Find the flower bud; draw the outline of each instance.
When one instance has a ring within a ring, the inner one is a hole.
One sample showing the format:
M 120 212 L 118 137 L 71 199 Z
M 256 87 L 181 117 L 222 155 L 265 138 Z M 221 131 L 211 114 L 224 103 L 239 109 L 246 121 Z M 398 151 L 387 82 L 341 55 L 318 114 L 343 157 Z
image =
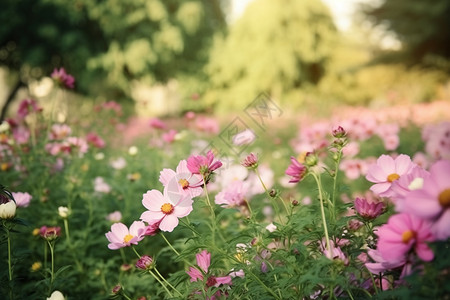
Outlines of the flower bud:
M 345 137 L 347 133 L 346 132 L 343 127 L 339 126 L 337 128 L 333 129 L 332 133 L 333 137 L 337 138 L 341 138 Z
M 247 168 L 252 169 L 256 169 L 258 166 L 258 157 L 254 153 L 250 153 L 241 163 L 241 165 Z
M 122 289 L 121 285 L 117 284 L 119 285 L 114 286 L 112 290 L 112 293 L 116 295 L 119 294 L 119 293 Z
M 3 219 L 13 219 L 16 213 L 16 203 L 5 196 L 4 195 L 0 195 L 0 218 Z
M 61 206 L 59 207 L 58 208 L 58 213 L 60 216 L 61 217 L 65 219 L 66 218 L 71 214 L 71 211 L 66 207 Z
M 153 258 L 147 255 L 143 255 L 136 263 L 136 267 L 140 269 L 146 270 L 154 268 L 153 267 Z

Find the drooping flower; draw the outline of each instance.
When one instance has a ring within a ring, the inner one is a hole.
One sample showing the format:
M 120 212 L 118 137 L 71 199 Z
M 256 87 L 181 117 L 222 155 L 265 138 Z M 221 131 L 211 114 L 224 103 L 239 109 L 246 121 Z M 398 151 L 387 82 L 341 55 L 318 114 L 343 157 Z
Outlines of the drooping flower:
M 64 68 L 60 68 L 59 70 L 55 68 L 51 75 L 51 78 L 58 84 L 64 87 L 69 89 L 73 89 L 74 87 L 75 80 L 73 76 L 69 74 L 67 74 Z
M 29 193 L 25 192 L 12 192 L 12 194 L 16 202 L 17 207 L 28 207 L 32 198 L 32 197 Z
M 232 281 L 231 277 L 229 276 L 218 277 L 208 274 L 211 258 L 211 254 L 204 249 L 201 253 L 196 254 L 197 266 L 200 268 L 191 267 L 186 272 L 190 277 L 190 282 L 195 282 L 199 280 L 204 280 L 206 277 L 206 287 L 210 287 L 213 286 L 218 287 L 222 284 L 231 285 Z
M 387 223 L 379 228 L 375 233 L 378 237 L 377 248 L 383 259 L 390 263 L 398 262 L 407 255 L 409 251 L 413 249 L 416 254 L 424 261 L 431 261 L 434 257 L 433 251 L 428 247 L 427 242 L 432 242 L 434 238 L 431 232 L 431 224 L 428 222 L 413 215 L 404 213 L 400 213 L 390 217 Z
M 140 219 L 150 224 L 159 222 L 159 229 L 162 231 L 166 231 L 171 232 L 178 225 L 179 221 L 178 219 L 186 216 L 193 210 L 192 206 L 193 200 L 189 196 L 178 194 L 173 194 L 169 196 L 166 189 L 164 189 L 164 194 L 157 190 L 151 190 L 144 194 L 142 202 L 143 206 L 149 210 L 142 213 Z
M 357 197 L 355 200 L 354 205 L 355 203 L 355 208 L 359 215 L 364 218 L 369 220 L 374 219 L 383 213 L 384 209 L 384 202 L 375 202 L 369 201 L 366 199 Z
M 250 153 L 241 163 L 241 165 L 245 167 L 250 169 L 254 169 L 258 167 L 258 157 L 254 153 Z
M 430 175 L 424 179 L 422 188 L 414 190 L 405 195 L 405 200 L 403 206 L 404 211 L 432 222 L 432 231 L 436 238 L 440 240 L 444 240 L 450 237 L 450 161 L 444 160 L 440 160 L 433 164 L 430 169 Z
M 377 159 L 377 163 L 369 167 L 366 179 L 371 182 L 375 183 L 370 189 L 375 193 L 381 197 L 390 197 L 392 193 L 391 190 L 392 182 L 399 179 L 401 175 L 408 174 L 415 166 L 408 155 L 401 154 L 394 159 L 387 155 L 382 155 Z
M 129 229 L 122 223 L 114 223 L 111 227 L 111 231 L 105 234 L 105 235 L 109 242 L 108 247 L 109 249 L 114 250 L 125 247 L 130 246 L 132 244 L 137 245 L 139 241 L 140 241 L 146 236 L 144 235 L 146 226 L 143 221 L 134 221 Z
M 200 174 L 204 176 L 205 178 L 207 177 L 214 171 L 222 166 L 222 162 L 218 160 L 214 162 L 214 155 L 213 153 L 210 149 L 205 156 L 199 155 L 192 155 L 188 158 L 187 163 L 187 167 L 190 172 L 194 174 Z
M 136 262 L 135 266 L 140 269 L 147 270 L 152 268 L 154 264 L 153 258 L 147 255 L 144 255 L 139 258 L 140 259 Z
M 192 198 L 199 196 L 203 191 L 202 187 L 203 183 L 202 176 L 197 174 L 192 174 L 188 169 L 186 160 L 181 160 L 178 165 L 175 172 L 171 169 L 163 169 L 160 173 L 159 181 L 160 181 L 168 191 L 169 195 L 173 193 L 178 194 L 191 196 L 189 197 Z
M 302 164 L 294 157 L 292 155 L 291 159 L 291 163 L 285 172 L 286 174 L 287 175 L 292 177 L 290 181 L 288 182 L 292 183 L 296 183 L 300 181 L 304 178 L 307 173 L 307 168 Z

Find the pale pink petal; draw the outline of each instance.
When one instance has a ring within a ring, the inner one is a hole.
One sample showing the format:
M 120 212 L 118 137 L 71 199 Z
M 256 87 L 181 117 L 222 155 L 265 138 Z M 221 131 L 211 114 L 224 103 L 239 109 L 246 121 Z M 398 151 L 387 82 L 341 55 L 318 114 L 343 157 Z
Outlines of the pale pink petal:
M 432 225 L 432 231 L 437 240 L 445 240 L 450 237 L 450 209 L 447 208 L 437 221 Z
M 377 165 L 382 169 L 384 173 L 389 175 L 390 174 L 395 173 L 395 162 L 393 158 L 387 155 L 381 155 L 377 160 Z
M 387 176 L 390 175 L 386 173 L 380 166 L 376 165 L 371 165 L 373 166 L 370 166 L 367 172 L 366 178 L 368 181 L 377 183 L 378 182 L 386 182 L 387 180 Z
M 176 169 L 176 173 L 180 174 L 183 173 L 190 173 L 189 169 L 187 167 L 187 161 L 185 160 L 181 160 L 178 165 Z
M 188 272 L 187 270 L 186 272 L 190 277 L 190 282 L 196 282 L 198 280 L 203 280 L 203 274 L 197 269 L 193 267 L 190 267 Z
M 193 209 L 193 207 L 191 206 L 183 207 L 185 206 L 175 206 L 174 209 L 173 214 L 177 217 L 179 218 L 184 217 L 190 214 L 190 213 Z
M 144 222 L 140 221 L 134 221 L 130 227 L 129 231 L 131 235 L 135 236 L 140 237 L 145 231 L 146 226 Z
M 441 190 L 450 189 L 450 161 L 444 160 L 440 160 L 432 165 L 430 169 L 430 173 L 432 174 L 432 178 L 434 182 L 436 182 L 437 185 L 440 191 Z
M 226 276 L 222 277 L 215 277 L 216 281 L 217 282 L 215 286 L 217 287 L 221 284 L 225 284 L 230 285 L 232 284 L 232 280 L 230 276 Z
M 386 182 L 387 183 L 379 183 L 374 185 L 370 187 L 370 190 L 374 192 L 376 194 L 381 196 L 382 195 L 390 188 L 391 184 Z
M 160 173 L 159 181 L 164 185 L 162 186 L 166 186 L 172 178 L 176 175 L 175 171 L 174 171 L 170 169 L 163 169 Z
M 164 197 L 160 191 L 156 190 L 151 190 L 146 192 L 143 196 L 143 198 L 142 203 L 144 207 L 151 211 L 160 211 L 161 207 L 163 204 L 168 202 Z
M 156 212 L 150 211 L 146 211 L 141 214 L 140 219 L 150 224 L 154 223 L 162 219 L 165 215 L 162 211 Z
M 174 228 L 178 225 L 179 222 L 177 217 L 172 214 L 171 215 L 167 215 L 164 217 L 159 225 L 159 227 L 161 231 L 172 232 Z
M 401 175 L 406 173 L 410 170 L 413 165 L 409 156 L 404 154 L 400 154 L 395 160 L 395 169 L 397 174 Z
M 115 234 L 119 239 L 123 239 L 123 237 L 130 233 L 127 227 L 127 226 L 122 223 L 116 223 L 111 226 L 111 232 Z

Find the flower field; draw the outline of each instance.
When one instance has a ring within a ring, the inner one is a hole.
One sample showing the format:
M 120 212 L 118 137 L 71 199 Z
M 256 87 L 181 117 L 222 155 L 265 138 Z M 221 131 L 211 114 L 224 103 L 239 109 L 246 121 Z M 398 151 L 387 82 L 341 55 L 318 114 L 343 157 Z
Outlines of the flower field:
M 346 299 L 448 299 L 450 272 L 450 127 L 449 102 L 443 101 L 406 107 L 393 107 L 377 112 L 366 109 L 343 109 L 324 121 L 284 114 L 279 107 L 278 114 L 237 114 L 226 119 L 188 112 L 178 119 L 147 119 L 140 128 L 133 127 L 116 101 L 97 103 L 89 117 L 72 116 L 59 123 L 53 111 L 61 99 L 54 98 L 54 103 L 45 109 L 35 99 L 24 99 L 13 117 L 0 124 L 0 254 L 0 299 Z M 51 75 L 61 89 L 73 87 L 74 80 L 60 68 Z

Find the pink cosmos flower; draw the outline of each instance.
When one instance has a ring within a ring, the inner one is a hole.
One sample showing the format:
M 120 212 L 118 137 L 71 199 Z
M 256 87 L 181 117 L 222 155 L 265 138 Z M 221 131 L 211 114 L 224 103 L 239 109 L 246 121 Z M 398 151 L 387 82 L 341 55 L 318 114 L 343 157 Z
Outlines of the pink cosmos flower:
M 17 116 L 19 120 L 23 120 L 25 117 L 31 113 L 36 112 L 41 112 L 42 110 L 41 106 L 40 108 L 36 100 L 32 99 L 23 99 L 20 104 L 17 112 Z
M 157 118 L 152 118 L 149 122 L 150 127 L 154 128 L 155 129 L 164 129 L 166 128 L 166 124 L 161 120 Z
M 426 143 L 425 148 L 427 153 L 436 159 L 450 159 L 450 122 L 446 121 L 436 125 L 429 125 L 428 127 L 424 127 L 423 135 L 423 139 Z
M 55 82 L 56 82 L 62 86 L 69 89 L 73 89 L 74 87 L 75 80 L 73 76 L 66 73 L 65 69 L 64 68 L 60 68 L 59 70 L 55 68 L 51 75 L 51 78 L 55 80 Z
M 375 262 L 366 262 L 365 265 L 368 270 L 372 273 L 377 275 L 386 271 L 398 268 L 404 266 L 407 262 L 406 256 L 404 256 L 400 258 L 396 261 L 388 261 L 384 259 L 383 258 L 378 250 L 373 249 L 369 249 L 367 253 L 372 259 Z M 408 274 L 404 273 L 409 269 L 404 267 L 401 277 L 402 278 Z
M 391 193 L 392 191 L 391 199 L 395 205 L 395 210 L 398 212 L 404 212 L 404 203 L 407 199 L 407 196 L 410 191 L 423 188 L 424 179 L 430 176 L 429 172 L 425 170 L 419 166 L 415 166 L 411 171 L 411 172 L 400 177 L 398 180 L 394 181 L 391 187 Z
M 427 244 L 427 242 L 432 242 L 434 238 L 431 232 L 431 224 L 413 215 L 401 213 L 390 217 L 387 223 L 379 228 L 376 233 L 378 239 L 377 248 L 383 259 L 390 263 L 397 262 L 399 261 L 407 255 L 412 248 L 423 261 L 430 261 L 434 258 L 434 254 Z
M 234 180 L 223 190 L 216 195 L 215 199 L 215 203 L 219 205 L 225 205 L 229 207 L 237 207 L 241 206 L 246 205 L 246 201 L 245 201 L 248 196 L 248 192 L 249 186 L 244 183 L 243 181 L 239 180 Z
M 430 169 L 430 175 L 424 179 L 422 188 L 414 190 L 406 194 L 404 204 L 404 211 L 419 217 L 433 222 L 432 231 L 437 239 L 444 240 L 450 237 L 450 161 L 444 160 L 440 160 L 433 164 Z
M 291 163 L 285 172 L 285 174 L 292 177 L 290 181 L 288 182 L 292 183 L 296 183 L 300 181 L 304 178 L 307 173 L 307 169 L 303 164 L 299 163 L 297 159 L 295 157 L 291 156 Z
M 86 137 L 86 141 L 91 145 L 95 147 L 100 149 L 105 147 L 105 141 L 99 136 L 95 133 L 91 132 L 92 133 L 88 133 Z
M 17 207 L 28 207 L 32 198 L 32 197 L 29 193 L 25 192 L 26 193 L 20 192 L 12 192 L 13 197 L 16 202 Z
M 177 131 L 173 129 L 172 129 L 167 132 L 163 133 L 161 137 L 165 143 L 170 144 L 174 142 L 175 140 L 176 134 L 177 136 Z
M 159 180 L 164 186 L 167 190 L 169 194 L 174 193 L 176 194 L 187 195 L 191 198 L 199 196 L 203 191 L 202 187 L 203 183 L 202 176 L 197 174 L 192 174 L 188 169 L 186 160 L 181 160 L 178 165 L 175 172 L 171 169 L 163 169 L 160 173 Z
M 258 156 L 253 153 L 250 153 L 241 163 L 241 165 L 247 168 L 253 169 L 257 168 L 258 164 Z
M 211 258 L 211 254 L 206 251 L 208 250 L 203 250 L 202 252 L 196 255 L 197 264 L 199 268 L 191 267 L 187 273 L 190 277 L 190 282 L 195 282 L 199 280 L 204 280 L 206 275 L 206 285 L 208 288 L 212 286 L 218 287 L 222 284 L 230 285 L 232 284 L 232 280 L 230 276 L 218 277 L 213 276 L 208 274 Z
M 71 135 L 72 131 L 70 127 L 68 125 L 64 124 L 53 124 L 49 133 L 49 140 L 62 140 L 66 138 Z
M 135 265 L 137 268 L 145 270 L 150 269 L 152 268 L 154 264 L 153 262 L 153 258 L 147 255 L 142 255 L 136 263 Z
M 222 166 L 222 162 L 218 160 L 214 162 L 214 155 L 213 153 L 210 149 L 205 156 L 199 155 L 196 156 L 192 155 L 188 158 L 187 163 L 187 167 L 190 172 L 194 174 L 201 174 L 206 177 L 208 175 L 209 175 L 215 170 L 221 167 Z
M 403 175 L 409 173 L 415 165 L 411 160 L 408 155 L 401 154 L 394 159 L 387 155 L 381 155 L 377 160 L 376 164 L 369 167 L 368 172 L 366 179 L 371 182 L 375 183 L 370 189 L 376 194 L 382 197 L 388 197 L 392 195 L 391 188 L 392 182 L 399 179 Z
M 106 219 L 112 222 L 116 222 L 114 223 L 120 222 L 121 218 L 122 220 L 122 215 L 120 211 L 115 211 L 111 213 L 106 216 Z
M 104 193 L 108 193 L 111 191 L 111 187 L 104 181 L 103 177 L 96 177 L 94 180 L 94 190 L 95 192 Z
M 24 126 L 20 125 L 13 128 L 12 131 L 14 139 L 17 144 L 26 144 L 30 138 L 31 134 L 28 128 L 27 128 Z
M 179 222 L 178 218 L 185 217 L 193 210 L 192 205 L 193 201 L 189 196 L 177 194 L 168 195 L 166 187 L 164 190 L 164 196 L 159 190 L 151 190 L 144 194 L 143 197 L 142 203 L 148 210 L 141 214 L 141 219 L 149 224 L 153 224 L 159 221 L 159 229 L 162 231 L 172 232 Z
M 129 229 L 122 223 L 114 223 L 111 227 L 111 231 L 105 234 L 105 235 L 109 242 L 108 247 L 109 249 L 114 250 L 125 247 L 130 246 L 132 244 L 137 245 L 139 241 L 141 241 L 144 237 L 145 229 L 146 225 L 141 221 L 134 221 Z
M 340 170 L 344 171 L 345 174 L 347 178 L 352 179 L 352 180 L 357 179 L 362 175 L 366 174 L 368 166 L 365 160 L 357 159 L 343 159 L 339 167 Z
M 61 235 L 61 227 L 57 226 L 56 227 L 52 227 L 42 226 L 39 231 L 39 235 L 45 239 L 48 240 L 53 240 L 57 238 Z
M 364 218 L 369 220 L 374 219 L 383 213 L 385 207 L 384 202 L 377 202 L 369 201 L 364 198 L 359 198 L 357 197 L 354 202 L 356 211 L 358 212 L 358 214 Z
M 215 134 L 219 133 L 220 128 L 217 120 L 213 118 L 209 118 L 204 116 L 199 116 L 195 121 L 195 127 L 200 131 L 208 133 Z

